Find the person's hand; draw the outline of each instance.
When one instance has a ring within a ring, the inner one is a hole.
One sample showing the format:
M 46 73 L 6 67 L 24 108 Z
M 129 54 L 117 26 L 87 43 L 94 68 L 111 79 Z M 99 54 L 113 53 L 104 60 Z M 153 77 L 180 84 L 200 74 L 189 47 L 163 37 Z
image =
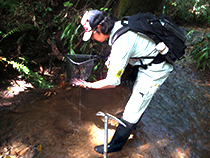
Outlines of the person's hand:
M 71 82 L 73 86 L 77 86 L 85 88 L 87 87 L 86 84 L 87 82 L 83 80 L 79 79 L 75 79 Z

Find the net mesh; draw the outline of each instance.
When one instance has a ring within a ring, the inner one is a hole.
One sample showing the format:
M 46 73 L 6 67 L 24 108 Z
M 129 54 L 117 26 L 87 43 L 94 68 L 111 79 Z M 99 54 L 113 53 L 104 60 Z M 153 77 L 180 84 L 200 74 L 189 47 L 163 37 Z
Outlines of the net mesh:
M 70 82 L 74 79 L 78 79 L 87 80 L 89 77 L 91 73 L 93 68 L 94 61 L 96 58 L 92 55 L 74 54 L 67 54 L 66 56 L 67 62 L 67 66 L 66 64 L 67 70 L 67 78 Z

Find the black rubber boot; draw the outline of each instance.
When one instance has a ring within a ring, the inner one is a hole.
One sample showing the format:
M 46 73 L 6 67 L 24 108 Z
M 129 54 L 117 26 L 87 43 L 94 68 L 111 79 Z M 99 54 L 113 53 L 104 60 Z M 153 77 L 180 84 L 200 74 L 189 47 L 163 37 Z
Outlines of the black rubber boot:
M 135 127 L 135 124 L 132 124 L 126 121 L 121 119 L 126 125 L 127 127 L 122 126 L 124 125 L 119 124 L 111 141 L 108 145 L 108 148 L 107 153 L 109 153 L 119 151 L 121 150 L 124 144 L 125 144 L 131 133 L 133 128 Z M 95 151 L 102 154 L 104 153 L 104 145 L 99 145 L 94 148 Z

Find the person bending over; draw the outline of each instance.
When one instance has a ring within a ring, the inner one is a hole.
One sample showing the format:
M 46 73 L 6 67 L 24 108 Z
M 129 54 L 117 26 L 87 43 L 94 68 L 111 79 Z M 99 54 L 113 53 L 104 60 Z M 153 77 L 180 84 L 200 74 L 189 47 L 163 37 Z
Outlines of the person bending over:
M 75 80 L 74 84 L 81 87 L 92 89 L 99 89 L 114 88 L 121 84 L 121 77 L 128 63 L 132 65 L 141 65 L 141 62 L 146 65 L 148 63 L 147 69 L 139 67 L 138 73 L 133 87 L 132 94 L 129 99 L 126 105 L 121 119 L 126 125 L 125 127 L 119 124 L 111 141 L 108 145 L 108 153 L 115 152 L 121 150 L 123 146 L 126 142 L 130 135 L 132 130 L 141 117 L 151 100 L 158 88 L 166 80 L 170 73 L 174 69 L 172 65 L 164 61 L 160 63 L 156 64 L 149 64 L 154 59 L 141 59 L 141 61 L 138 59 L 130 59 L 133 57 L 146 57 L 158 55 L 158 51 L 154 51 L 156 46 L 155 42 L 144 34 L 139 34 L 133 31 L 129 31 L 125 33 L 117 39 L 113 45 L 110 44 L 114 33 L 122 26 L 120 21 L 115 21 L 113 17 L 111 17 L 100 11 L 96 10 L 92 10 L 85 13 L 82 18 L 81 23 L 84 27 L 85 31 L 83 38 L 84 42 L 90 39 L 102 42 L 109 38 L 109 44 L 111 47 L 111 52 L 109 57 L 106 62 L 108 70 L 106 78 L 95 82 L 88 82 L 80 80 Z M 103 145 L 99 145 L 94 148 L 96 152 L 103 154 Z

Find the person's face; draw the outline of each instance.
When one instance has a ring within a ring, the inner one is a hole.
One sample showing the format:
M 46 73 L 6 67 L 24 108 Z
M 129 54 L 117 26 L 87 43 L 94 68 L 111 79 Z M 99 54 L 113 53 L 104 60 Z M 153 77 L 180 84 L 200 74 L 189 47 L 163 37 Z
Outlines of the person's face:
M 108 39 L 110 35 L 103 35 L 105 34 L 101 33 L 100 26 L 98 26 L 97 30 L 93 31 L 91 38 L 93 40 L 100 41 L 98 42 L 103 42 L 107 39 Z

